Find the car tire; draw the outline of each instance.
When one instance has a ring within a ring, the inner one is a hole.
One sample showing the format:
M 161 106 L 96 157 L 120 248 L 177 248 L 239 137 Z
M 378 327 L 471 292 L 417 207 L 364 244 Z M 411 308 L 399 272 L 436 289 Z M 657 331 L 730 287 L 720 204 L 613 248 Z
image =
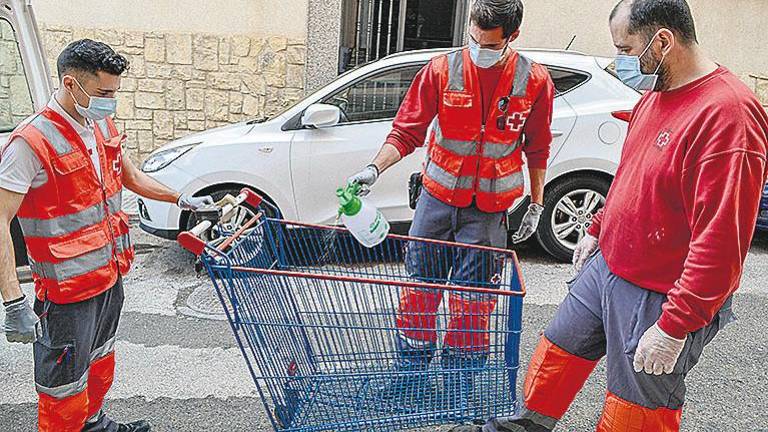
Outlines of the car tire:
M 596 175 L 585 174 L 567 178 L 551 186 L 544 195 L 544 209 L 536 235 L 537 240 L 546 252 L 562 262 L 571 262 L 573 254 L 573 249 L 591 224 L 592 217 L 604 204 L 610 185 L 610 179 Z M 576 210 L 572 216 L 557 207 L 561 204 L 571 211 Z M 565 238 L 559 238 L 557 233 L 564 234 L 572 229 Z

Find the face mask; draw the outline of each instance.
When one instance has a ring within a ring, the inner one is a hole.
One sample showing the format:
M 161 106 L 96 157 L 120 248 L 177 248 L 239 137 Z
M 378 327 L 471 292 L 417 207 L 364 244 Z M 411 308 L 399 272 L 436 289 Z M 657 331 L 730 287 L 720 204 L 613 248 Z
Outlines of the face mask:
M 639 91 L 655 91 L 659 77 L 658 72 L 660 69 L 666 54 L 664 54 L 661 61 L 653 74 L 645 74 L 642 72 L 640 59 L 647 53 L 656 37 L 657 33 L 651 40 L 646 48 L 639 56 L 617 55 L 615 61 L 616 72 L 621 81 L 633 88 Z
M 506 49 L 506 44 L 503 49 L 497 50 L 482 48 L 474 41 L 470 39 L 469 46 L 471 59 L 475 65 L 481 68 L 489 68 L 499 63 L 503 56 Z
M 70 90 L 70 94 L 75 102 L 75 108 L 80 115 L 91 120 L 101 120 L 115 113 L 116 111 L 117 101 L 115 98 L 95 97 L 88 94 L 77 80 L 73 78 L 82 91 L 89 97 L 89 103 L 87 107 L 82 107 L 74 97 L 73 93 Z

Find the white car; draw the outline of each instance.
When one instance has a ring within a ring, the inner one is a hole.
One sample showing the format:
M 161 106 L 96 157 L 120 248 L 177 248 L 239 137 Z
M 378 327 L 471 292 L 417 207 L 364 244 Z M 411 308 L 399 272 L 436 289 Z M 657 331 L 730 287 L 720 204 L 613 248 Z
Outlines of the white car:
M 249 121 L 196 134 L 172 142 L 150 155 L 141 168 L 164 184 L 190 194 L 213 194 L 215 198 L 249 186 L 278 207 L 285 218 L 324 224 L 335 222 L 337 214 L 336 189 L 345 184 L 347 178 L 368 163 L 383 143 L 402 100 L 416 73 L 432 58 L 447 51 L 443 49 L 399 53 L 350 71 L 271 119 Z M 595 211 L 601 207 L 617 167 L 625 136 L 628 114 L 641 95 L 619 81 L 609 69 L 613 59 L 590 56 L 570 51 L 522 50 L 523 54 L 549 68 L 557 90 L 552 127 L 554 139 L 549 160 L 544 212 L 536 238 L 549 253 L 562 260 L 568 260 L 576 243 L 583 235 Z M 408 204 L 407 182 L 410 175 L 420 170 L 426 151 L 422 148 L 385 173 L 373 188 L 369 198 L 395 226 L 410 223 L 413 213 Z M 147 232 L 171 239 L 191 224 L 190 215 L 169 204 L 139 199 L 140 226 Z M 522 198 L 510 210 L 510 229 L 516 227 L 530 199 Z

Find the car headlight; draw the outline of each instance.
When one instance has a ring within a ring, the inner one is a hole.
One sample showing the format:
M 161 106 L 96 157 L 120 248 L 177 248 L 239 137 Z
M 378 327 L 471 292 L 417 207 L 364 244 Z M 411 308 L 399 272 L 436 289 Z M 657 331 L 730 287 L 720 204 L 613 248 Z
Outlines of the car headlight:
M 146 161 L 142 164 L 142 171 L 146 173 L 151 173 L 156 172 L 164 168 L 195 147 L 200 144 L 199 142 L 168 149 L 160 151 L 150 155 Z

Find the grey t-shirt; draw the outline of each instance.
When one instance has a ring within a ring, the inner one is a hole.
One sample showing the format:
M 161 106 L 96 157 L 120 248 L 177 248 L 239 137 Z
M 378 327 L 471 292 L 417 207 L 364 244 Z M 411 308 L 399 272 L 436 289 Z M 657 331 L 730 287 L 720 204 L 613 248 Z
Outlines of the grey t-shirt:
M 0 188 L 21 194 L 26 194 L 30 188 L 37 188 L 45 184 L 48 178 L 40 160 L 25 140 L 17 137 L 11 141 L 0 155 Z M 47 106 L 68 121 L 78 134 L 91 154 L 91 161 L 100 179 L 101 177 L 100 164 L 93 123 L 89 121 L 87 127 L 76 122 L 61 106 L 53 96 Z

